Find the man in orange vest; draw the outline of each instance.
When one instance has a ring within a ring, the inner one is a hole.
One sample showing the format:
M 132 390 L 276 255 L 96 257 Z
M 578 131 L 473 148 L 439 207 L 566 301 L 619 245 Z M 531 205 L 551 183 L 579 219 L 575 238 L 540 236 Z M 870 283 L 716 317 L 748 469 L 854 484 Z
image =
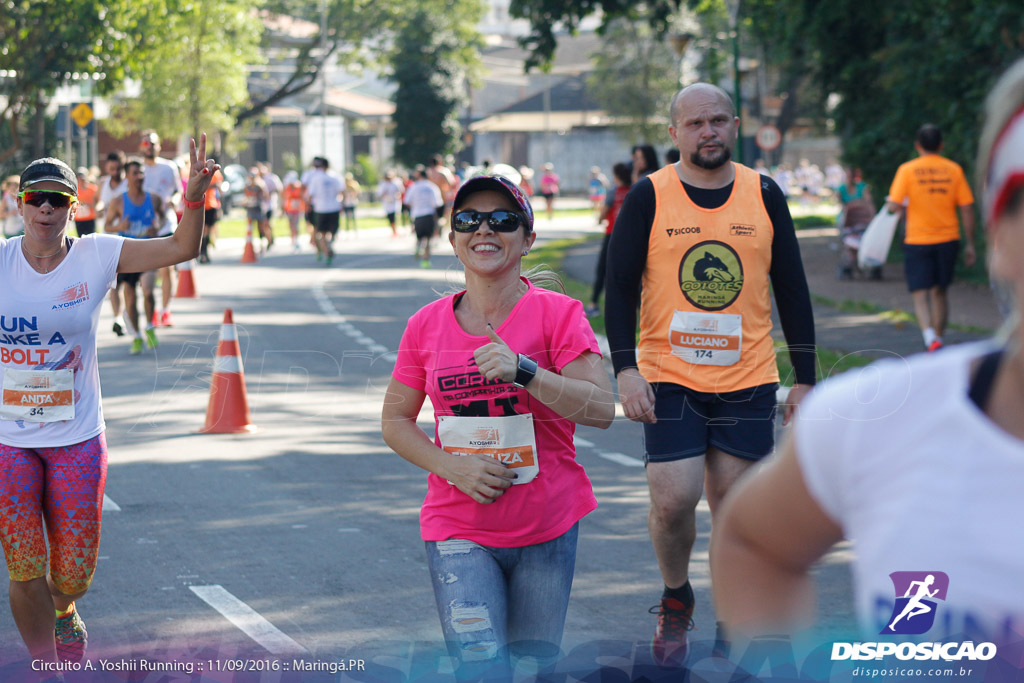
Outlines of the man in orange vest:
M 78 189 L 78 211 L 75 215 L 75 226 L 79 237 L 96 232 L 96 207 L 98 186 L 89 180 L 89 170 L 84 167 L 80 167 L 76 170 Z
M 689 560 L 696 536 L 695 511 L 705 486 L 713 520 L 726 493 L 744 472 L 773 450 L 778 375 L 771 331 L 771 284 L 796 375 L 784 416 L 788 423 L 794 408 L 815 382 L 814 319 L 793 223 L 783 193 L 771 179 L 730 160 L 740 123 L 728 94 L 713 85 L 698 83 L 679 91 L 671 101 L 669 133 L 681 156 L 680 161 L 646 176 L 633 185 L 620 210 L 609 245 L 607 269 L 606 324 L 620 398 L 626 417 L 644 424 L 645 458 L 651 497 L 649 528 L 665 587 L 659 606 L 652 655 L 660 665 L 681 665 L 687 653 L 695 599 L 689 580 Z M 639 344 L 635 336 L 638 298 L 641 316 Z
M 913 300 L 915 311 L 927 350 L 934 351 L 941 347 L 948 316 L 947 290 L 952 281 L 960 244 L 960 225 L 963 225 L 966 240 L 964 250 L 965 264 L 969 267 L 975 264 L 973 196 L 961 166 L 939 154 L 943 146 L 941 130 L 934 125 L 926 124 L 919 129 L 914 143 L 919 157 L 903 164 L 898 169 L 890 189 L 888 205 L 892 212 L 906 211 L 904 254 L 905 275 Z

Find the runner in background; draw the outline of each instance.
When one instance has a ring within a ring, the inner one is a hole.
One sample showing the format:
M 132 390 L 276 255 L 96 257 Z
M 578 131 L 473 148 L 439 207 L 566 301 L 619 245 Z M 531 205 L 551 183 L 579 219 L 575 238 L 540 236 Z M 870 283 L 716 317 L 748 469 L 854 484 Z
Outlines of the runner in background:
M 304 188 L 296 171 L 289 171 L 284 178 L 284 187 L 282 191 L 282 204 L 284 212 L 288 220 L 292 241 L 293 252 L 298 252 L 300 248 L 299 239 L 299 225 L 306 210 L 306 204 L 304 198 Z
M 577 300 L 536 286 L 531 278 L 558 279 L 553 273 L 521 273 L 521 259 L 534 243 L 532 208 L 518 187 L 504 177 L 481 177 L 467 180 L 456 196 L 449 240 L 465 270 L 466 289 L 428 305 L 408 319 L 382 413 L 382 437 L 396 453 L 428 472 L 428 492 L 421 511 L 421 528 L 441 624 L 449 654 L 459 662 L 458 678 L 509 680 L 510 659 L 528 655 L 548 664 L 558 656 L 574 570 L 579 520 L 597 506 L 590 482 L 575 456 L 573 437 L 576 423 L 606 428 L 614 418 L 614 400 L 595 337 Z M 432 441 L 416 423 L 427 395 L 436 414 L 436 438 Z M 451 392 L 441 375 L 465 378 L 470 391 Z
M 356 209 L 358 205 L 362 188 L 352 172 L 345 173 L 342 207 L 345 218 L 345 232 L 351 232 L 354 238 L 358 231 L 356 215 Z
M 221 218 L 222 207 L 221 186 L 224 178 L 222 172 L 218 170 L 215 173 L 210 185 L 205 194 L 204 203 L 205 218 L 202 238 L 198 262 L 205 264 L 210 263 L 208 251 L 211 244 L 216 238 L 216 227 Z
M 120 151 L 109 152 L 104 162 L 105 175 L 101 179 L 99 185 L 99 199 L 97 205 L 97 217 L 100 222 L 100 229 L 106 233 L 106 211 L 113 198 L 127 191 L 127 183 L 124 177 L 125 154 Z M 110 289 L 109 295 L 113 317 L 112 331 L 118 336 L 123 336 L 127 325 L 123 317 L 123 311 L 121 295 L 119 286 Z
M 263 219 L 260 224 L 260 231 L 267 242 L 266 247 L 267 251 L 273 246 L 274 240 L 272 221 L 280 206 L 280 193 L 283 188 L 283 184 L 279 176 L 273 172 L 268 163 L 259 162 L 256 166 L 267 193 L 267 197 L 260 203 L 264 213 Z
M 96 232 L 96 219 L 97 215 L 96 206 L 99 198 L 97 185 L 89 180 L 89 170 L 85 167 L 79 167 L 76 172 L 78 183 L 78 209 L 75 216 L 75 226 L 77 234 L 81 237 Z
M 392 238 L 398 238 L 397 221 L 397 215 L 401 210 L 401 198 L 404 190 L 396 178 L 395 170 L 390 168 L 385 171 L 384 178 L 380 181 L 376 190 L 376 195 L 381 202 L 382 208 L 389 223 L 392 233 Z
M 598 223 L 605 223 L 605 233 L 597 260 L 595 276 L 590 305 L 585 310 L 587 317 L 595 317 L 600 314 L 599 302 L 604 287 L 608 247 L 618 213 L 632 184 L 632 177 L 630 164 L 620 162 L 613 165 L 614 190 L 608 193 L 602 205 L 602 211 Z
M 608 181 L 597 165 L 590 168 L 590 178 L 588 182 L 588 197 L 597 213 L 599 222 L 600 222 L 604 213 L 605 202 L 608 192 Z
M 927 123 L 918 130 L 915 142 L 918 158 L 900 165 L 891 186 L 888 199 L 889 210 L 894 213 L 905 212 L 904 264 L 906 278 L 926 350 L 935 351 L 943 346 L 942 338 L 948 319 L 948 288 L 952 282 L 961 240 L 961 224 L 964 238 L 964 264 L 969 267 L 975 264 L 973 195 L 960 165 L 942 156 L 943 138 L 938 127 Z
M 172 234 L 177 224 L 177 216 L 175 211 L 182 193 L 182 181 L 181 170 L 173 160 L 160 157 L 161 145 L 160 138 L 154 130 L 147 130 L 142 133 L 139 150 L 144 160 L 144 168 L 145 176 L 143 189 L 160 197 L 165 217 L 158 236 L 167 236 Z M 173 326 L 171 304 L 175 286 L 174 268 L 169 266 L 160 269 L 153 277 L 159 277 L 161 285 L 161 303 L 153 312 L 152 326 Z
M 6 177 L 2 184 L 2 197 L 0 197 L 0 226 L 3 232 L 3 237 L 8 238 L 14 237 L 23 233 L 24 224 L 18 208 L 19 176 L 14 175 Z
M 158 195 L 143 190 L 145 172 L 142 162 L 132 159 L 125 166 L 127 190 L 113 199 L 107 209 L 105 231 L 130 239 L 144 240 L 158 237 L 163 230 L 163 225 L 168 219 L 162 201 Z M 133 333 L 133 339 L 129 350 L 132 355 L 142 354 L 143 346 L 143 332 L 139 322 L 137 287 L 141 284 L 145 323 L 145 345 L 154 350 L 159 345 L 155 330 L 155 271 L 141 272 L 119 272 L 116 281 L 118 288 L 122 290 L 128 326 Z
M 539 183 L 540 194 L 544 197 L 546 204 L 546 212 L 549 221 L 553 220 L 554 212 L 554 201 L 560 190 L 560 179 L 557 173 L 555 173 L 553 164 L 549 162 L 543 165 L 543 174 Z

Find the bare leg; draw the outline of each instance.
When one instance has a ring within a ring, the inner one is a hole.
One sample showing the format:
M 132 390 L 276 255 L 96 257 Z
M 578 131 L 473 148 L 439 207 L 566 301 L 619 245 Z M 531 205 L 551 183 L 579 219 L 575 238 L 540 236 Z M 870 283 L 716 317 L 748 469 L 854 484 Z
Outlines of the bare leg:
M 23 640 L 33 658 L 49 662 L 57 662 L 57 656 L 54 636 L 55 622 L 54 602 L 46 578 L 42 577 L 26 581 L 9 581 L 9 598 L 12 615 Z
M 911 292 L 916 316 L 921 330 L 923 331 L 930 327 L 934 327 L 931 314 L 930 290 L 923 289 Z
M 940 338 L 943 337 L 948 320 L 948 303 L 947 290 L 937 286 L 930 289 L 931 303 L 931 320 L 936 333 Z
M 716 448 L 709 448 L 706 457 L 706 473 L 705 490 L 713 521 L 720 505 L 725 496 L 732 487 L 752 466 L 756 465 L 756 461 L 743 459 L 726 453 Z
M 137 291 L 136 286 L 129 283 L 125 283 L 124 288 L 124 296 L 125 312 L 127 316 L 127 321 L 137 337 L 141 329 L 139 326 L 139 318 L 137 302 Z
M 678 588 L 688 580 L 688 567 L 691 553 L 696 537 L 695 509 L 701 496 L 704 482 L 704 457 L 696 457 L 665 463 L 648 463 L 647 474 L 651 497 L 651 506 L 649 514 L 649 530 L 664 583 L 670 588 Z

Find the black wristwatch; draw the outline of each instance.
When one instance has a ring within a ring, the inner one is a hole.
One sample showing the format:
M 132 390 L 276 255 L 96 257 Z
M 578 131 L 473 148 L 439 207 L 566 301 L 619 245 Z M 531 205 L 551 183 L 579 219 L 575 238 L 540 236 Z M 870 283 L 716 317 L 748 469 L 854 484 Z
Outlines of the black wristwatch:
M 536 361 L 529 357 L 520 353 L 518 356 L 518 361 L 516 375 L 513 383 L 516 387 L 523 388 L 535 377 L 538 369 L 538 365 Z

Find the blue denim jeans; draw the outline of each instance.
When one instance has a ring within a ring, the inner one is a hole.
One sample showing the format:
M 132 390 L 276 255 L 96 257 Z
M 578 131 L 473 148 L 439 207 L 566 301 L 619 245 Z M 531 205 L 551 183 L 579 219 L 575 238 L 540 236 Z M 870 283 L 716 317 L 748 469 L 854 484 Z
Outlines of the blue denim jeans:
M 515 548 L 495 548 L 460 539 L 426 543 L 427 557 L 440 619 L 449 655 L 460 662 L 460 668 L 468 669 L 495 664 L 508 666 L 510 655 L 535 657 L 542 661 L 558 655 L 574 572 L 578 532 L 578 523 L 563 535 L 545 543 Z

